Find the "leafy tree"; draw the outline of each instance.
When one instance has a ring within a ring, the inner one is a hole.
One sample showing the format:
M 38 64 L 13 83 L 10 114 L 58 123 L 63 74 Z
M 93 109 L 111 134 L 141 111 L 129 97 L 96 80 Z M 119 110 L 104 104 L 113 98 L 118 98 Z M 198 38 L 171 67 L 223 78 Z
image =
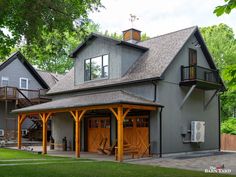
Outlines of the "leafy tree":
M 220 25 L 215 25 L 201 28 L 201 32 L 211 53 L 212 54 L 219 69 L 221 70 L 227 66 L 234 64 L 235 64 L 236 52 L 236 39 L 234 38 L 234 34 L 233 29 L 228 26 L 225 24 L 218 24 Z
M 68 57 L 71 51 L 75 49 L 78 45 L 80 43 L 87 37 L 90 32 L 98 31 L 99 26 L 91 22 L 87 25 L 82 28 L 79 28 L 75 31 L 70 32 L 68 31 L 61 33 L 57 30 L 53 30 L 51 33 L 43 32 L 41 40 L 36 43 L 20 46 L 16 49 L 21 51 L 31 63 L 40 69 L 52 72 L 63 73 L 68 70 L 73 66 L 73 60 Z
M 224 80 L 228 90 L 221 96 L 222 110 L 222 119 L 226 119 L 232 115 L 236 107 L 236 88 L 235 84 L 236 74 L 236 41 L 232 28 L 224 24 L 218 24 L 220 25 L 215 25 L 208 27 L 201 28 L 201 31 L 208 47 L 217 65 L 220 70 L 220 73 Z
M 232 134 L 236 135 L 236 119 L 234 118 L 229 118 L 229 119 L 224 121 L 221 125 L 221 133 Z
M 224 13 L 228 14 L 231 13 L 232 10 L 236 8 L 236 0 L 223 0 L 227 3 L 226 4 L 219 6 L 216 7 L 214 11 L 214 13 L 218 16 L 220 16 L 224 14 Z
M 0 0 L 0 53 L 1 57 L 9 53 L 11 48 L 16 44 L 21 42 L 22 38 L 27 45 L 36 45 L 40 46 L 40 44 L 45 37 L 46 34 L 51 34 L 56 32 L 62 35 L 66 30 L 69 33 L 75 31 L 75 26 L 85 26 L 82 24 L 88 23 L 87 19 L 89 19 L 87 15 L 89 11 L 97 10 L 102 6 L 99 0 L 82 0 L 84 1 L 72 0 L 69 1 L 61 0 Z
M 228 96 L 227 95 L 227 94 L 223 96 L 223 100 L 226 96 L 226 99 L 226 101 L 229 96 L 229 94 L 231 99 L 232 97 L 234 101 L 232 102 L 230 102 L 231 107 L 233 107 L 234 116 L 235 116 L 236 102 L 235 104 L 236 92 L 236 65 L 235 63 L 232 65 L 227 66 L 227 67 L 224 72 L 225 78 L 230 88 L 229 92 L 228 90 Z M 220 16 L 224 14 L 224 13 L 229 14 L 230 14 L 233 9 L 236 9 L 236 0 L 223 0 L 227 3 L 226 4 L 219 6 L 216 7 L 214 11 L 214 13 L 218 16 Z M 232 59 L 236 60 L 235 56 L 235 52 L 232 57 Z M 227 100 L 226 102 L 225 101 L 226 106 L 228 104 Z M 235 47 L 235 42 L 234 42 L 233 46 Z M 235 38 L 231 38 L 234 40 L 235 41 Z M 235 49 L 234 47 L 234 51 L 236 51 Z M 228 108 L 226 107 L 228 106 L 224 107 L 224 108 Z

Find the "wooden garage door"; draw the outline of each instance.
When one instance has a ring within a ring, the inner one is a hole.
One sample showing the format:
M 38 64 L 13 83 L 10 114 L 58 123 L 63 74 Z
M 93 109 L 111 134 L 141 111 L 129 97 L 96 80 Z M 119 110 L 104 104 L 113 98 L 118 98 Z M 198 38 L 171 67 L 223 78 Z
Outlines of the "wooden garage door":
M 138 148 L 139 150 L 140 155 L 144 155 L 144 154 L 148 155 L 149 153 L 149 123 L 148 116 L 142 116 L 138 117 L 138 116 L 136 117 L 129 117 L 125 118 L 124 123 L 124 143 L 127 143 Z
M 88 152 L 97 152 L 97 149 L 101 146 L 99 146 L 102 140 L 107 139 L 106 146 L 107 149 L 110 145 L 110 118 L 104 117 L 106 118 L 101 118 L 101 117 L 99 118 L 89 118 L 88 121 Z

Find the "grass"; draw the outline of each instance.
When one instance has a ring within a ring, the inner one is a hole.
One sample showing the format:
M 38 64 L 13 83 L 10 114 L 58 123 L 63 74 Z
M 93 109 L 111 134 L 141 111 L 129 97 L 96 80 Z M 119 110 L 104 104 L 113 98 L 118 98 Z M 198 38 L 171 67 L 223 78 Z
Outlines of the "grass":
M 153 177 L 212 177 L 219 176 L 223 177 L 228 175 L 210 174 L 206 174 L 202 172 L 198 172 L 186 170 L 173 169 L 154 166 L 136 165 L 123 163 L 109 162 L 102 162 L 90 160 L 83 159 L 78 160 L 73 158 L 66 158 L 52 157 L 14 150 L 0 149 L 0 176 L 3 177 L 68 177 L 127 177 Z

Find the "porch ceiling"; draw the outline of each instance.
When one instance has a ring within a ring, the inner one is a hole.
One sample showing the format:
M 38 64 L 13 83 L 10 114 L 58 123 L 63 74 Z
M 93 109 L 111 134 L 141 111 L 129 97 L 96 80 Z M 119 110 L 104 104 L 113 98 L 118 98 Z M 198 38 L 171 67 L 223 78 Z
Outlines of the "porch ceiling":
M 57 112 L 60 110 L 74 109 L 83 108 L 95 107 L 99 108 L 99 106 L 109 105 L 120 104 L 133 105 L 137 105 L 136 109 L 141 108 L 145 109 L 145 108 L 141 106 L 149 106 L 149 108 L 162 107 L 159 103 L 137 96 L 122 90 L 117 91 L 99 92 L 91 94 L 85 94 L 71 97 L 63 98 L 49 102 L 32 106 L 24 108 L 18 109 L 11 111 L 14 113 L 33 113 L 38 112 L 53 111 Z

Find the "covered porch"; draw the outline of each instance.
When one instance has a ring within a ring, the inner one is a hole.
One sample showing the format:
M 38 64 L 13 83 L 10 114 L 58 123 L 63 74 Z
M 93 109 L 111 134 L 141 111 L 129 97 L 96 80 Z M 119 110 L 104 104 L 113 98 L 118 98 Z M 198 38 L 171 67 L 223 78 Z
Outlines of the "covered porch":
M 116 121 L 117 137 L 116 155 L 119 162 L 123 161 L 124 155 L 124 149 L 125 145 L 124 136 L 124 121 L 126 121 L 127 115 L 133 111 L 153 111 L 158 110 L 158 107 L 163 107 L 157 103 L 129 93 L 124 91 L 109 91 L 111 92 L 106 92 L 83 95 L 60 99 L 46 103 L 16 110 L 12 111 L 18 114 L 18 148 L 21 149 L 21 126 L 24 120 L 28 117 L 34 115 L 39 115 L 42 122 L 43 127 L 42 148 L 42 153 L 47 155 L 47 126 L 48 120 L 53 118 L 57 113 L 66 113 L 70 114 L 73 118 L 75 127 L 74 126 L 75 150 L 75 157 L 80 158 L 81 139 L 81 124 L 82 120 L 87 118 L 86 114 L 92 111 L 104 111 L 109 112 L 115 117 Z M 134 124 L 138 124 L 135 119 Z

